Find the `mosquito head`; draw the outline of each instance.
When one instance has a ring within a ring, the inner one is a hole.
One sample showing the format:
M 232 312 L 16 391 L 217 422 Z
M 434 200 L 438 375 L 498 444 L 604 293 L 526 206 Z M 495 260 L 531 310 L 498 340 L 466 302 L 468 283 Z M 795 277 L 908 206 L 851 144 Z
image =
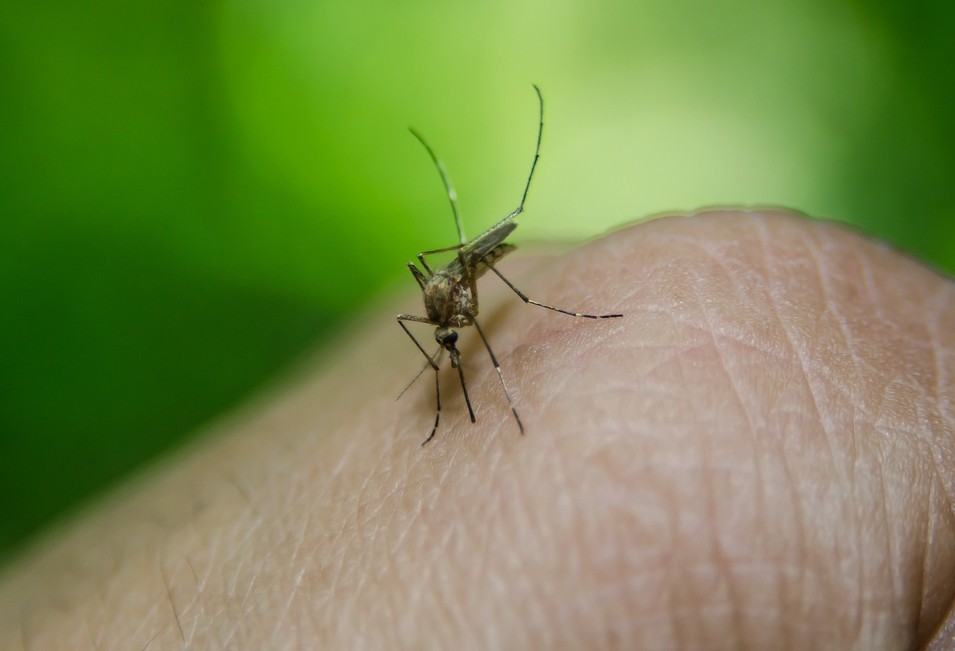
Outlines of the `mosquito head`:
M 435 331 L 435 339 L 441 346 L 448 350 L 453 350 L 458 339 L 458 334 L 454 329 L 446 327 L 438 327 Z
M 458 339 L 458 333 L 454 329 L 446 327 L 440 327 L 435 330 L 435 339 L 441 346 L 449 352 L 452 364 L 452 367 L 457 367 L 460 356 L 456 347 L 456 343 Z

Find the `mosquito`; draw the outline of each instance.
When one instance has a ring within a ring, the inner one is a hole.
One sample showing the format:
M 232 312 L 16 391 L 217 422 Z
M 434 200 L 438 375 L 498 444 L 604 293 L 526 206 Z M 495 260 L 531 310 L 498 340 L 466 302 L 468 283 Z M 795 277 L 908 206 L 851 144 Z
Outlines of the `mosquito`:
M 435 437 L 441 414 L 441 398 L 438 366 L 445 351 L 449 354 L 452 368 L 457 370 L 471 422 L 477 422 L 469 396 L 461 363 L 461 355 L 457 347 L 458 329 L 473 325 L 487 350 L 521 434 L 524 429 L 497 358 L 476 318 L 479 312 L 477 280 L 490 270 L 504 282 L 518 297 L 526 303 L 574 317 L 593 319 L 619 318 L 622 314 L 596 315 L 571 311 L 532 300 L 503 275 L 495 266 L 496 262 L 515 249 L 515 245 L 503 241 L 518 227 L 515 218 L 523 212 L 532 179 L 539 159 L 543 128 L 543 99 L 539 86 L 533 85 L 539 103 L 539 120 L 535 153 L 519 205 L 504 218 L 473 239 L 466 240 L 458 207 L 457 196 L 443 164 L 423 137 L 412 127 L 411 132 L 427 151 L 439 173 L 449 199 L 460 243 L 452 246 L 417 253 L 420 268 L 410 261 L 407 266 L 421 288 L 427 316 L 397 314 L 397 321 L 427 361 L 415 380 L 429 367 L 435 372 L 436 416 L 431 432 L 421 445 L 426 445 Z M 434 354 L 429 354 L 405 323 L 418 322 L 436 326 L 434 336 L 438 346 Z M 426 256 L 455 251 L 456 257 L 443 267 L 433 270 L 426 260 Z

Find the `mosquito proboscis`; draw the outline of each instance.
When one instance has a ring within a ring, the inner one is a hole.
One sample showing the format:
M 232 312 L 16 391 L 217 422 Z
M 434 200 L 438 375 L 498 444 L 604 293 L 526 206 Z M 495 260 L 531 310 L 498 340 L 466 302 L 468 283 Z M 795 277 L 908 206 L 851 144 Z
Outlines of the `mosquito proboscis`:
M 410 261 L 408 267 L 421 289 L 427 316 L 397 314 L 397 321 L 427 361 L 421 372 L 431 367 L 435 374 L 436 413 L 433 428 L 422 446 L 434 439 L 440 421 L 441 409 L 439 366 L 441 354 L 445 351 L 449 354 L 452 368 L 457 370 L 471 422 L 476 422 L 461 363 L 461 356 L 457 347 L 458 329 L 473 325 L 487 350 L 521 434 L 524 428 L 497 358 L 476 318 L 479 312 L 477 280 L 490 270 L 526 303 L 574 317 L 594 319 L 619 318 L 622 314 L 596 315 L 571 311 L 532 300 L 503 275 L 495 266 L 496 262 L 517 247 L 503 241 L 518 226 L 514 219 L 523 212 L 531 183 L 539 159 L 543 128 L 543 99 L 539 86 L 533 85 L 539 104 L 539 123 L 534 157 L 519 205 L 504 218 L 470 241 L 465 238 L 455 190 L 442 163 L 426 140 L 415 129 L 410 131 L 426 149 L 439 173 L 450 201 L 460 244 L 417 253 L 420 268 Z M 434 354 L 429 354 L 405 323 L 418 322 L 435 326 L 435 337 L 438 347 Z M 443 267 L 432 269 L 425 256 L 454 252 L 456 257 Z

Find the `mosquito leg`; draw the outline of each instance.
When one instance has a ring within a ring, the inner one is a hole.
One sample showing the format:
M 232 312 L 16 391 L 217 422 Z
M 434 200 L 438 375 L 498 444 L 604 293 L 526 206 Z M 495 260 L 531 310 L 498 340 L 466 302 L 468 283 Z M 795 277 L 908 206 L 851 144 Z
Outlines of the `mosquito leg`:
M 623 316 L 623 314 L 615 313 L 611 314 L 597 315 L 583 313 L 579 313 L 548 305 L 539 302 L 531 299 L 515 286 L 492 265 L 484 258 L 490 269 L 512 290 L 526 303 L 527 303 L 554 311 L 576 317 L 595 319 L 618 318 Z
M 521 420 L 515 407 L 510 393 L 507 386 L 498 361 L 489 344 L 489 342 L 476 320 L 471 320 L 479 334 L 490 356 L 493 365 L 499 377 L 501 384 L 509 405 L 511 408 L 521 434 L 524 434 L 524 428 Z
M 422 266 L 425 268 L 429 275 L 433 275 L 433 271 L 427 263 L 424 257 L 430 255 L 460 250 L 465 244 L 450 246 L 433 250 L 425 251 L 418 253 L 417 257 Z
M 400 400 L 403 395 L 409 390 L 425 371 L 431 368 L 431 361 L 440 366 L 440 358 L 444 348 L 440 348 L 431 356 L 431 360 L 425 363 L 416 375 L 405 387 L 399 394 L 396 399 L 396 401 Z
M 424 357 L 428 360 L 428 364 L 436 371 L 438 370 L 438 366 L 432 358 L 423 348 L 418 340 L 411 332 L 405 324 L 404 321 L 411 321 L 431 324 L 430 320 L 425 318 L 411 315 L 399 314 L 397 318 L 398 323 L 415 344 Z
M 459 359 L 454 364 L 457 368 L 461 384 L 469 414 L 471 422 L 475 424 L 476 419 L 469 396 L 466 385 L 462 367 Z
M 439 172 L 446 191 L 448 195 L 460 241 L 462 245 L 467 242 L 464 232 L 463 227 L 458 208 L 457 196 L 449 177 L 442 162 L 438 158 L 431 147 L 417 131 L 411 128 L 410 131 L 426 149 Z
M 436 403 L 436 413 L 434 425 L 430 434 L 426 440 L 422 443 L 422 446 L 434 438 L 439 423 L 441 410 L 439 372 L 439 367 L 435 359 L 440 358 L 441 348 L 436 352 L 434 356 L 431 356 L 426 353 L 418 340 L 410 331 L 403 321 L 410 321 L 430 323 L 427 319 L 410 315 L 398 314 L 397 319 L 399 324 L 412 340 L 426 358 L 427 362 L 424 368 L 431 367 L 435 373 Z M 399 399 L 404 393 L 417 379 L 420 375 L 420 372 L 397 398 Z
M 422 448 L 435 437 L 436 431 L 439 424 L 441 412 L 440 387 L 438 368 L 435 364 L 435 381 L 436 403 L 436 413 L 433 427 L 429 435 L 421 444 Z
M 413 263 L 409 262 L 407 266 L 422 290 L 423 292 L 429 278 L 420 270 Z M 429 268 L 422 262 L 425 267 L 431 273 Z

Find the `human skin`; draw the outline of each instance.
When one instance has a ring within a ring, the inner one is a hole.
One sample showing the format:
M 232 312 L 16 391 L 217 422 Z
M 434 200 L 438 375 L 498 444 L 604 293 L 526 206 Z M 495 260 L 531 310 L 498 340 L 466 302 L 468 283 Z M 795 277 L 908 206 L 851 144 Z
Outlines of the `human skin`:
M 394 397 L 425 361 L 394 322 L 395 312 L 421 313 L 419 296 L 372 308 L 309 365 L 110 498 L 53 531 L 0 576 L 0 649 L 54 649 L 919 649 L 928 645 L 955 598 L 955 284 L 907 257 L 840 226 L 772 211 L 722 212 L 660 219 L 626 228 L 562 256 L 508 257 L 498 267 L 532 298 L 577 311 L 625 313 L 624 319 L 582 320 L 525 305 L 490 274 L 481 279 L 481 316 L 527 430 L 521 437 L 477 333 L 462 329 L 462 353 L 477 424 L 470 424 L 455 374 L 442 373 L 442 415 L 436 438 L 421 448 L 434 420 L 433 376 L 428 371 L 398 403 Z M 933 641 L 935 649 L 954 649 L 951 632 Z M 424 326 L 416 331 L 430 351 L 433 334 Z

